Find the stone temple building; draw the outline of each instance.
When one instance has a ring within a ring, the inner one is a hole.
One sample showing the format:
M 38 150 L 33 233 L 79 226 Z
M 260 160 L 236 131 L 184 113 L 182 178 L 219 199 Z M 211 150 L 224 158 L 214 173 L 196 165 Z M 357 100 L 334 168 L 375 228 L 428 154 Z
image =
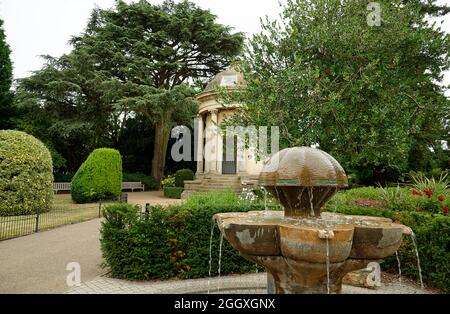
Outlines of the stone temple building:
M 199 112 L 197 118 L 197 124 L 198 136 L 196 137 L 197 145 L 197 164 L 196 179 L 193 181 L 185 181 L 185 192 L 182 194 L 184 199 L 194 192 L 205 192 L 215 190 L 226 190 L 241 191 L 243 186 L 254 183 L 259 175 L 263 165 L 263 161 L 257 161 L 251 147 L 247 148 L 238 145 L 238 140 L 234 139 L 234 147 L 232 151 L 227 154 L 227 147 L 233 147 L 226 144 L 227 140 L 223 130 L 220 128 L 223 124 L 224 120 L 237 112 L 242 105 L 237 103 L 225 104 L 218 102 L 218 89 L 223 88 L 231 90 L 236 89 L 245 88 L 245 82 L 242 74 L 231 67 L 226 70 L 218 74 L 208 83 L 206 87 L 196 98 L 199 103 Z M 234 154 L 233 158 L 229 157 Z

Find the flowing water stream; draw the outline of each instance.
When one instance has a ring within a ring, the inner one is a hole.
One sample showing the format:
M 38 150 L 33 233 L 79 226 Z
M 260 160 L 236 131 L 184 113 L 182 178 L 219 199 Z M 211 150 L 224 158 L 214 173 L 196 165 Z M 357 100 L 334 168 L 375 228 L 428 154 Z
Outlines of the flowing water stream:
M 421 268 L 419 254 L 418 249 L 416 236 L 414 232 L 412 230 L 411 232 L 411 237 L 415 251 L 416 256 L 417 260 L 417 263 L 419 275 L 420 285 L 421 285 L 421 289 L 424 289 L 423 281 L 422 277 L 422 273 Z
M 223 243 L 223 239 L 224 237 L 222 232 L 221 232 L 219 248 L 219 254 L 218 271 L 218 286 L 217 290 L 219 293 L 220 289 L 220 285 L 221 269 L 221 267 L 222 251 Z
M 399 255 L 397 250 L 395 253 L 397 261 L 398 267 L 399 278 L 399 282 L 402 283 L 402 279 L 401 266 Z
M 209 256 L 209 269 L 208 286 L 208 294 L 210 294 L 210 283 L 211 279 L 212 263 L 212 245 L 214 232 L 215 224 L 216 224 L 214 220 L 212 220 L 211 229 L 210 239 Z
M 330 265 L 329 248 L 329 240 L 327 237 L 326 242 L 326 259 L 327 277 L 327 294 L 330 294 Z

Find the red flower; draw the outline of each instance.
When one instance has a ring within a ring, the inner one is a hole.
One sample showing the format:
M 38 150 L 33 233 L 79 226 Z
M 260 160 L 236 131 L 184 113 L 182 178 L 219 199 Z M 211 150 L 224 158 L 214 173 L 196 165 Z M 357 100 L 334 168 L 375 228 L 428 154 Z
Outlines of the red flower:
M 422 193 L 415 190 L 413 190 L 412 193 L 412 195 L 421 196 L 422 196 Z
M 438 195 L 438 200 L 442 202 L 444 199 L 444 198 L 441 194 L 439 197 Z
M 448 208 L 444 205 L 442 205 L 443 214 L 446 215 L 448 215 Z
M 429 198 L 434 194 L 427 188 L 423 190 L 424 192 L 428 197 Z

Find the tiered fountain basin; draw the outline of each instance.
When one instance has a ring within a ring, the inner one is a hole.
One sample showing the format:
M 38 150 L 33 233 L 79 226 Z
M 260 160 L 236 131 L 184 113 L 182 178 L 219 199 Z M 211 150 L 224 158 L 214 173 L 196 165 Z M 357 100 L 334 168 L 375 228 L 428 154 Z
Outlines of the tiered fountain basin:
M 294 219 L 285 217 L 283 211 L 263 211 L 258 212 L 218 214 L 214 217 L 223 235 L 242 256 L 251 261 L 265 266 L 269 275 L 268 293 L 315 293 L 340 292 L 343 278 L 348 272 L 364 268 L 372 261 L 377 261 L 394 254 L 402 243 L 403 234 L 408 234 L 411 230 L 403 225 L 392 223 L 391 219 L 374 217 L 356 216 L 350 216 L 332 213 L 322 213 L 321 219 Z M 327 266 L 329 271 L 329 276 L 327 276 Z
M 357 216 L 350 216 L 333 213 L 321 213 L 321 208 L 340 189 L 347 187 L 347 177 L 342 167 L 332 156 L 318 149 L 306 147 L 294 147 L 277 152 L 265 165 L 260 175 L 260 184 L 281 203 L 285 211 L 272 211 L 218 214 L 214 216 L 224 237 L 247 259 L 264 266 L 268 274 L 268 293 L 340 293 L 343 278 L 348 272 L 365 268 L 372 261 L 381 262 L 383 258 L 395 254 L 402 242 L 403 235 L 411 232 L 410 228 L 394 223 L 388 218 Z

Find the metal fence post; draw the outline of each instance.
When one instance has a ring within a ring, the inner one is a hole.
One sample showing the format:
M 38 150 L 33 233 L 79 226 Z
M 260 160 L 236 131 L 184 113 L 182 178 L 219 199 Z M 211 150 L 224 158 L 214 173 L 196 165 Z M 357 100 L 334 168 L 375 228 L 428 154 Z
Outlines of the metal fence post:
M 101 218 L 101 210 L 102 204 L 100 201 L 99 204 L 98 217 Z
M 36 210 L 36 218 L 35 231 L 36 233 L 39 232 L 39 224 L 40 210 L 38 207 Z

